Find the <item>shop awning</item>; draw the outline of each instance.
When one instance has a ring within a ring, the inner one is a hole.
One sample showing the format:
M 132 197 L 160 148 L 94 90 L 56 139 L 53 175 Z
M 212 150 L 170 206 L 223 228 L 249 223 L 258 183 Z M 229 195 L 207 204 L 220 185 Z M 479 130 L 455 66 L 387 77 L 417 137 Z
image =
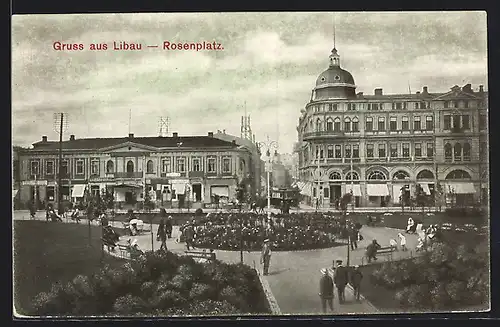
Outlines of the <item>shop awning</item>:
M 211 194 L 213 195 L 217 195 L 220 197 L 229 197 L 229 187 L 227 186 L 212 186 L 211 189 Z
M 452 183 L 448 184 L 447 189 L 448 193 L 463 194 L 472 194 L 476 193 L 476 191 L 473 183 Z
M 367 184 L 367 195 L 370 196 L 387 196 L 389 195 L 389 191 L 387 185 L 385 184 Z
M 13 198 L 16 197 L 16 196 L 18 192 L 17 188 L 16 190 L 15 188 L 12 193 L 12 196 Z
M 125 184 L 121 183 L 123 184 L 118 184 L 113 187 L 118 188 L 140 188 L 144 187 L 142 185 L 132 184 Z
M 425 194 L 427 195 L 431 195 L 431 194 L 428 183 L 419 183 L 419 184 L 422 188 Z
M 401 196 L 402 192 L 401 188 L 402 189 L 405 185 L 399 184 L 394 185 L 394 183 L 392 186 L 393 190 L 392 197 L 394 201 L 398 201 L 400 196 Z
M 85 184 L 76 184 L 78 185 L 74 185 L 73 188 L 72 192 L 71 197 L 75 198 L 79 198 L 84 196 L 86 188 L 87 185 Z
M 185 183 L 173 183 L 172 185 L 172 189 L 176 191 L 174 192 L 177 194 L 183 194 L 185 193 L 186 185 Z
M 355 185 L 347 184 L 346 185 L 346 193 L 350 193 L 352 188 L 352 192 L 354 196 L 361 196 L 361 189 L 359 184 L 353 184 Z
M 303 185 L 300 191 L 300 194 L 308 196 L 312 196 L 312 183 L 303 183 Z

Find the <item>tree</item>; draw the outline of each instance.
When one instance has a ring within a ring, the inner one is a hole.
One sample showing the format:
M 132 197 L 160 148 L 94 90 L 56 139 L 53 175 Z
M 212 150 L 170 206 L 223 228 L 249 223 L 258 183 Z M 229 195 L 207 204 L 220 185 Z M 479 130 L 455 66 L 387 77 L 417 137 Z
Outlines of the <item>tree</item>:
M 416 184 L 416 190 L 415 197 L 417 205 L 422 207 L 422 212 L 424 212 L 425 208 L 426 195 L 421 185 L 420 184 Z
M 352 192 L 351 194 L 350 192 L 343 195 L 340 201 L 340 206 L 342 213 L 344 217 L 346 216 L 348 204 L 351 203 L 352 199 Z

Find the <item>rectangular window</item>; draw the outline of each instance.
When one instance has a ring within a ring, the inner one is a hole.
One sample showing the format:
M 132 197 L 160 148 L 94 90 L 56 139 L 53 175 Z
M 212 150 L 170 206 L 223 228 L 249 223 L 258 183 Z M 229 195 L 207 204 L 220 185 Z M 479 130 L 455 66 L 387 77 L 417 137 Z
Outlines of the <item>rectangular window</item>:
M 69 166 L 68 160 L 63 160 L 61 164 L 61 176 L 67 177 L 69 173 L 68 165 Z
M 397 129 L 397 118 L 395 117 L 391 117 L 390 120 L 390 131 L 396 131 Z
M 329 104 L 329 111 L 333 111 L 333 105 L 331 104 Z
M 162 173 L 171 173 L 172 171 L 171 158 L 162 158 Z
M 54 161 L 46 161 L 46 175 L 54 175 Z
M 370 132 L 373 131 L 373 118 L 371 117 L 367 117 L 366 120 L 366 131 Z
M 359 145 L 355 144 L 354 146 L 353 144 L 353 158 L 359 158 Z
M 209 157 L 207 160 L 207 172 L 210 173 L 216 173 L 216 158 L 214 157 Z
M 459 102 L 458 101 L 454 101 L 453 105 L 454 103 L 454 108 L 459 108 Z
M 386 148 L 385 144 L 379 144 L 378 147 L 378 157 L 381 158 L 385 158 L 386 156 Z
M 367 106 L 367 110 L 371 110 L 371 103 L 368 103 Z
M 83 175 L 84 173 L 84 161 L 80 159 L 76 161 L 76 175 Z
M 462 115 L 462 128 L 467 130 L 470 129 L 470 116 L 468 115 Z
M 421 108 L 422 109 L 426 109 L 427 108 L 426 103 L 427 102 L 421 102 L 421 106 L 420 104 Z
M 404 158 L 409 158 L 410 156 L 410 144 L 408 143 L 403 143 L 402 146 L 402 153 Z
M 335 145 L 335 158 L 341 158 L 342 156 L 341 145 Z
M 482 130 L 486 130 L 487 128 L 487 118 L 485 114 L 480 114 L 479 117 L 479 129 Z
M 396 108 L 397 110 L 401 110 L 402 108 L 402 103 L 398 102 L 397 104 L 396 102 Z
M 460 120 L 461 116 L 459 115 L 454 115 L 453 118 L 453 128 L 456 129 L 460 129 L 461 127 Z
M 385 118 L 383 117 L 379 117 L 378 122 L 378 131 L 385 131 L 386 127 L 385 129 Z
M 369 158 L 373 158 L 374 154 L 373 151 L 374 153 L 374 145 L 372 144 L 367 144 L 366 148 L 367 152 L 367 157 Z
M 351 130 L 351 122 L 349 121 L 345 121 L 344 124 L 344 131 L 346 132 L 350 132 Z
M 177 172 L 182 173 L 184 173 L 186 170 L 185 163 L 185 159 L 183 158 L 177 158 Z
M 332 107 L 333 111 L 337 111 L 338 109 L 338 105 L 336 104 L 332 104 Z
M 338 121 L 334 121 L 334 131 L 336 132 L 340 132 L 340 121 L 336 120 Z
M 414 107 L 415 109 L 419 109 L 419 104 L 417 101 L 415 104 L 414 102 Z
M 444 108 L 449 108 L 449 101 L 444 101 Z
M 379 104 L 375 103 L 373 104 L 372 105 L 372 110 L 378 110 L 379 108 Z
M 328 145 L 327 152 L 327 157 L 330 158 L 334 158 L 334 149 L 333 145 Z
M 415 143 L 414 148 L 415 146 L 415 157 L 420 157 L 422 156 L 422 152 L 421 143 Z
M 428 131 L 432 131 L 434 128 L 433 120 L 433 116 L 426 116 L 426 130 Z
M 359 132 L 359 126 L 358 121 L 352 121 L 352 131 L 355 132 Z
M 200 170 L 201 172 L 201 162 L 200 158 L 193 158 L 192 161 L 192 167 L 193 171 L 199 172 Z
M 324 157 L 324 151 L 322 147 L 321 147 L 319 151 L 321 152 L 319 152 L 320 158 L 321 159 L 325 158 Z
M 398 149 L 397 144 L 394 143 L 390 145 L 390 154 L 391 158 L 397 158 L 398 156 Z
M 225 173 L 230 173 L 231 171 L 231 158 L 223 158 L 222 167 L 222 172 Z
M 344 146 L 345 158 L 351 158 L 351 145 L 347 144 L 345 145 Z
M 39 168 L 40 164 L 38 160 L 32 160 L 30 164 L 30 169 L 31 175 L 35 176 L 36 174 L 39 178 Z
M 469 102 L 468 101 L 464 101 L 464 108 L 469 108 Z
M 444 130 L 451 130 L 451 116 L 449 115 L 444 115 Z
M 409 129 L 409 121 L 408 117 L 402 117 L 402 126 L 401 126 L 403 131 L 408 131 Z
M 91 175 L 99 175 L 99 163 L 98 159 L 93 159 L 91 162 Z
M 432 158 L 434 155 L 434 150 L 433 143 L 427 143 L 427 156 L 428 158 Z
M 415 118 L 414 116 L 414 130 L 416 131 L 420 131 L 421 129 L 421 120 L 420 116 L 416 116 Z

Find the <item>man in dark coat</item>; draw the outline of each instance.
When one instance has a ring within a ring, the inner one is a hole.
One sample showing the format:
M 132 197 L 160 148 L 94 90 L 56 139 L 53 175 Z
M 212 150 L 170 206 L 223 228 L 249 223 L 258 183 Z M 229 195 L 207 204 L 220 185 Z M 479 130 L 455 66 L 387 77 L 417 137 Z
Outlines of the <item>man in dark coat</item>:
M 368 263 L 370 263 L 372 259 L 375 260 L 377 260 L 376 256 L 378 249 L 382 248 L 381 247 L 376 240 L 373 240 L 371 244 L 368 245 L 366 252 L 366 256 L 368 260 Z
M 354 292 L 354 296 L 357 301 L 360 301 L 360 291 L 361 281 L 363 277 L 363 273 L 359 270 L 359 266 L 357 264 L 351 272 L 350 277 L 350 283 L 353 288 Z
M 359 231 L 356 229 L 354 225 L 351 225 L 350 228 L 350 232 L 349 234 L 350 238 L 350 242 L 351 250 L 354 250 L 358 248 L 358 246 L 357 244 Z
M 321 299 L 323 313 L 326 313 L 326 309 L 327 302 L 331 311 L 333 312 L 333 307 L 334 289 L 333 280 L 328 273 L 327 269 L 323 268 L 324 269 L 321 269 L 322 276 L 320 280 L 320 290 L 319 295 Z
M 337 268 L 335 269 L 334 278 L 334 282 L 336 287 L 337 287 L 339 299 L 339 303 L 343 303 L 345 300 L 345 288 L 348 282 L 348 272 L 346 268 L 342 266 L 342 260 L 337 260 Z
M 269 265 L 270 265 L 271 253 L 271 249 L 270 240 L 265 238 L 263 247 L 261 253 L 261 264 L 263 264 L 263 275 L 268 275 Z
M 193 243 L 194 237 L 195 232 L 194 227 L 192 224 L 187 225 L 183 231 L 183 233 L 185 238 L 186 246 L 188 251 L 192 248 L 194 249 Z

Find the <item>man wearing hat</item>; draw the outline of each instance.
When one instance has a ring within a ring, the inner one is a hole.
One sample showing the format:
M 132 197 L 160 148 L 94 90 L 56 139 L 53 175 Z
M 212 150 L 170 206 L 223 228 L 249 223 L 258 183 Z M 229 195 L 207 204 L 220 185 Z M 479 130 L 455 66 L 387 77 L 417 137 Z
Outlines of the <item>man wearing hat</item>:
M 334 280 L 335 286 L 336 286 L 338 291 L 339 303 L 343 303 L 345 300 L 345 288 L 348 282 L 348 272 L 346 268 L 342 266 L 342 260 L 337 260 L 336 263 L 337 263 L 337 267 L 335 270 L 334 276 Z
M 359 265 L 355 265 L 353 270 L 351 271 L 350 278 L 350 283 L 353 288 L 354 292 L 354 296 L 356 300 L 356 301 L 360 301 L 360 289 L 361 281 L 363 277 L 363 275 L 359 269 Z
M 330 309 L 333 313 L 333 308 L 334 288 L 333 281 L 329 274 L 328 273 L 328 269 L 324 268 L 320 270 L 322 276 L 320 279 L 320 290 L 319 295 L 321 299 L 323 313 L 326 313 L 326 306 L 327 302 Z
M 271 254 L 270 241 L 269 239 L 265 239 L 261 254 L 261 264 L 263 264 L 263 275 L 268 275 L 269 266 L 270 262 Z

